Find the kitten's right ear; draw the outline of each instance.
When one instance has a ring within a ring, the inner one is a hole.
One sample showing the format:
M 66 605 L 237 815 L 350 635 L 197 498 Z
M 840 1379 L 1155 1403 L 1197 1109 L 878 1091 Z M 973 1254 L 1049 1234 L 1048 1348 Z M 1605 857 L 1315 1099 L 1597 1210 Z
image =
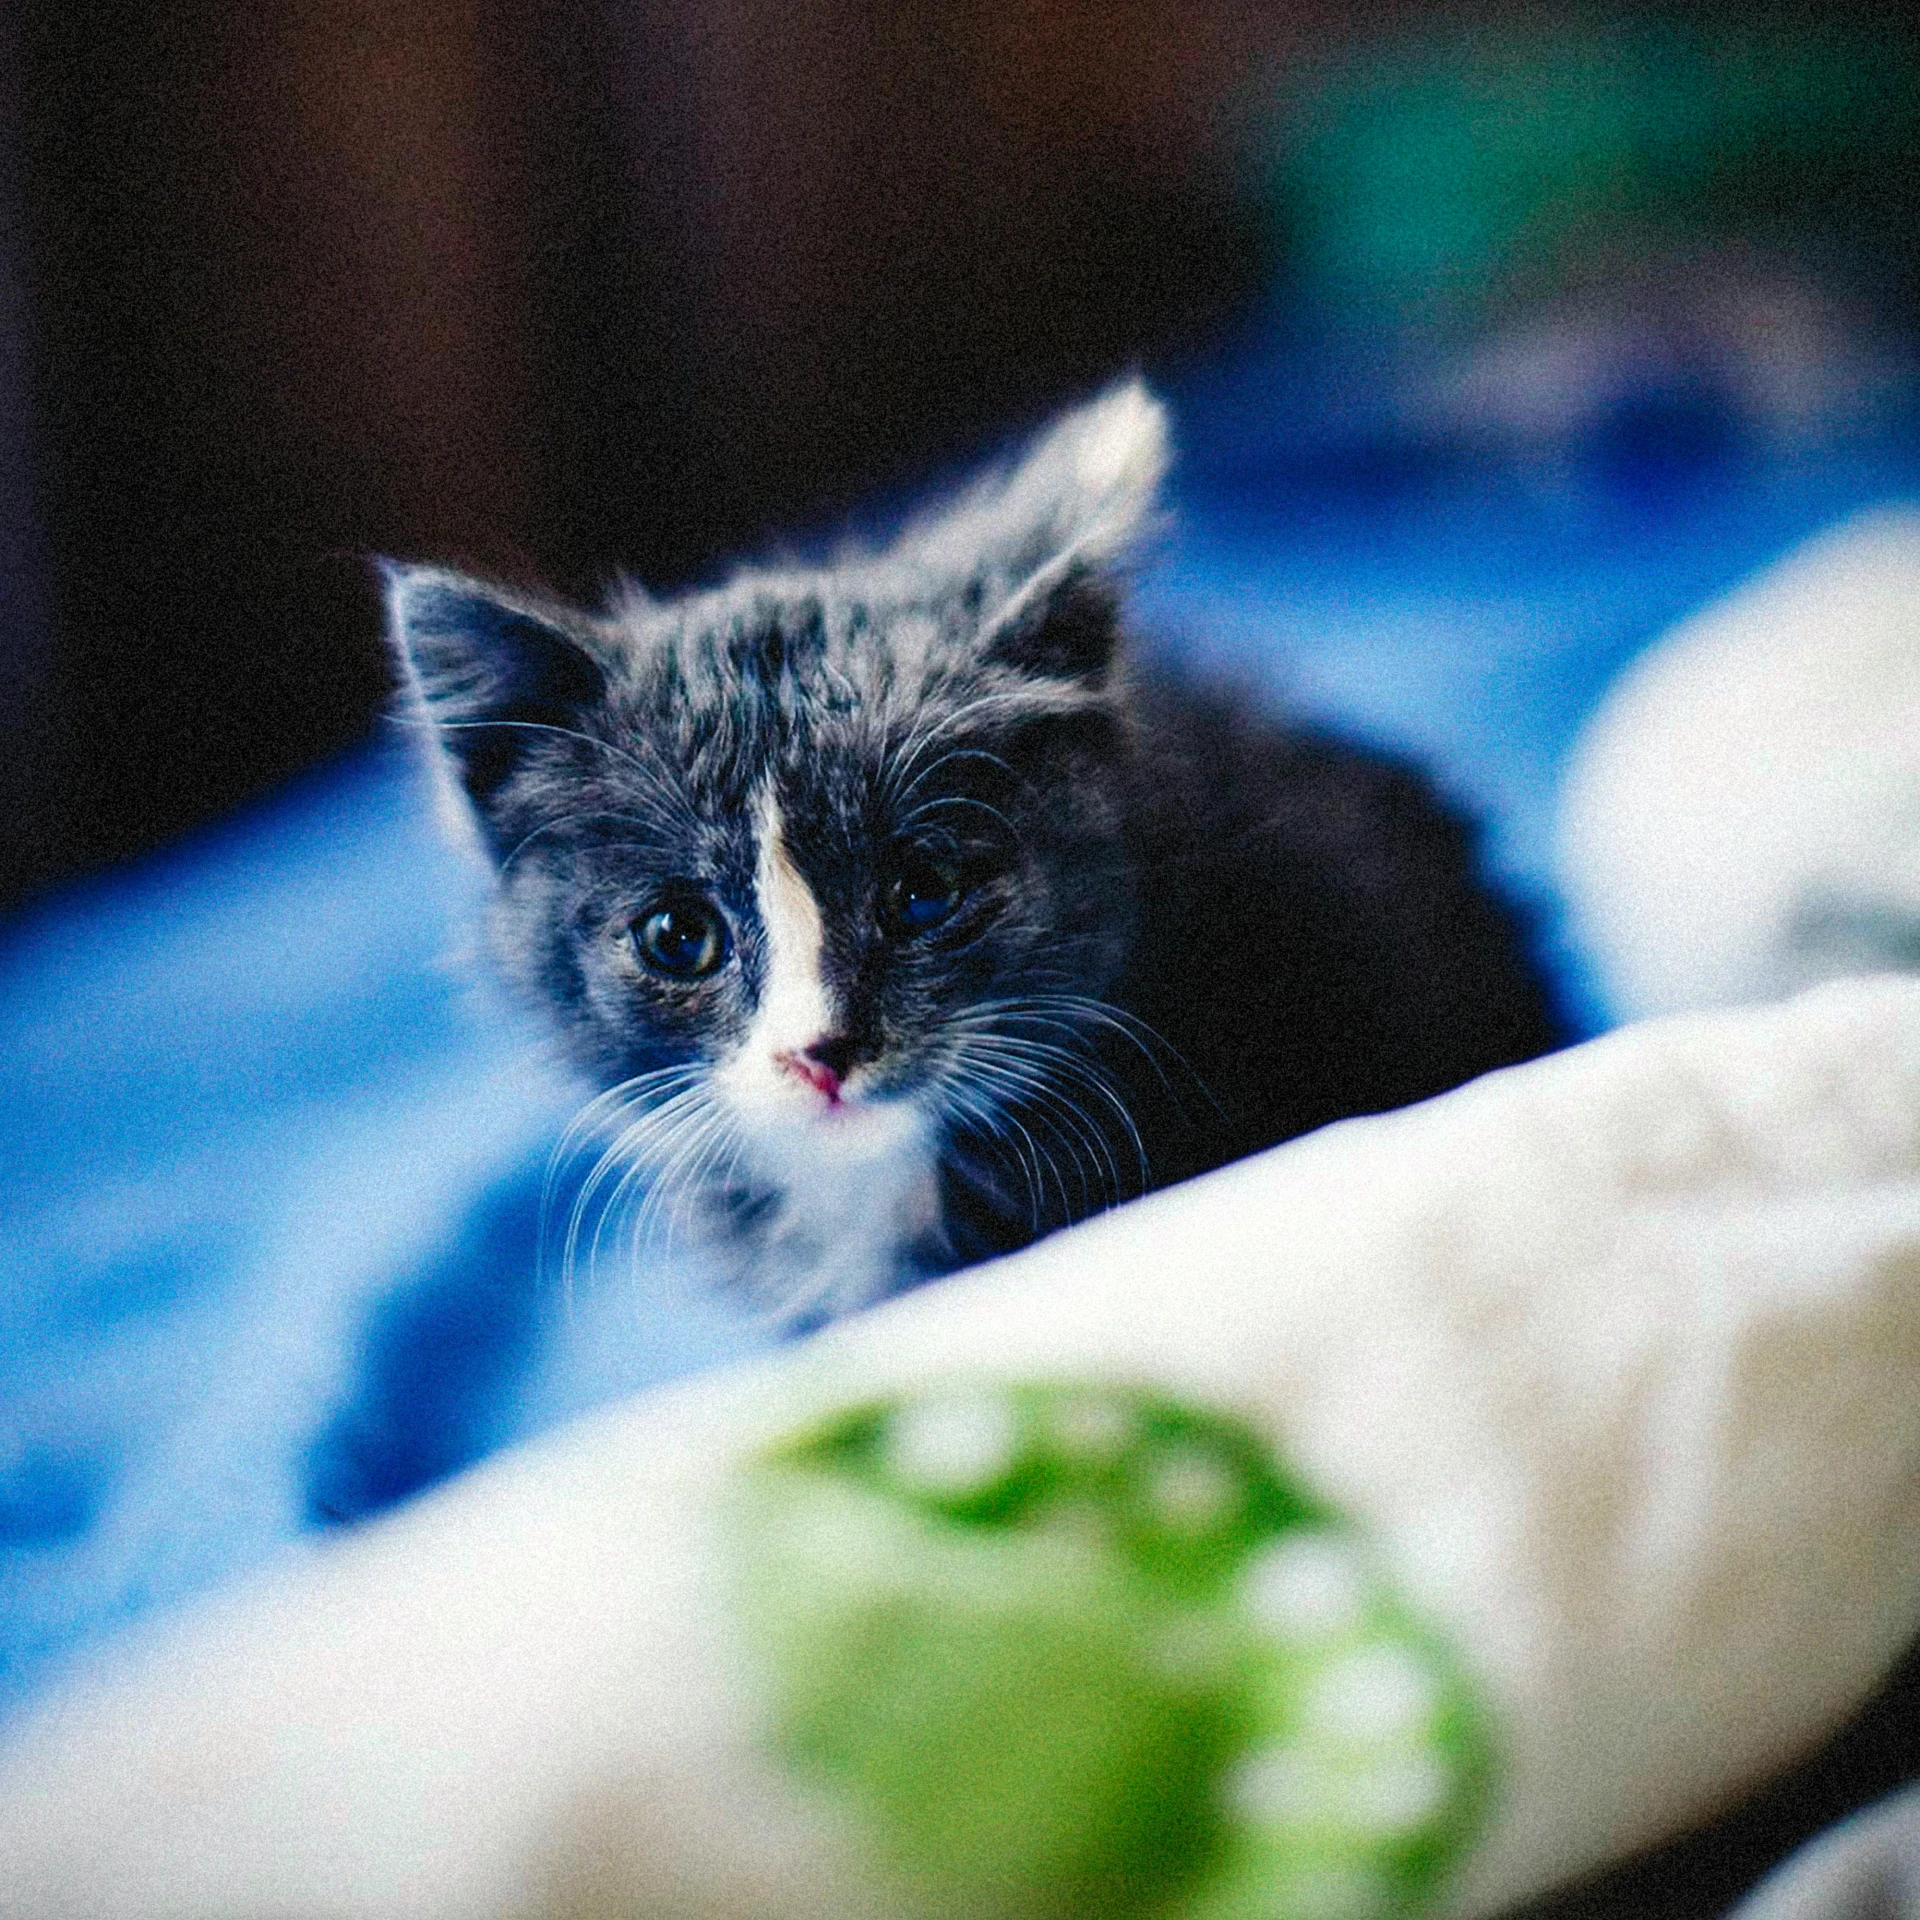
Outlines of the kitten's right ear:
M 900 549 L 942 577 L 967 586 L 983 608 L 977 639 L 991 657 L 1045 680 L 1095 681 L 1105 672 L 1119 637 L 1118 608 L 1126 559 L 1158 518 L 1158 493 L 1169 460 L 1166 412 L 1141 381 L 1133 378 L 1058 420 L 1010 471 L 989 474 L 931 519 L 907 530 Z
M 605 691 L 605 675 L 578 628 L 563 614 L 514 598 L 478 581 L 444 570 L 382 562 L 390 640 L 418 718 L 430 727 L 440 762 L 453 777 L 488 840 L 493 801 L 534 742 L 551 729 L 571 730 Z

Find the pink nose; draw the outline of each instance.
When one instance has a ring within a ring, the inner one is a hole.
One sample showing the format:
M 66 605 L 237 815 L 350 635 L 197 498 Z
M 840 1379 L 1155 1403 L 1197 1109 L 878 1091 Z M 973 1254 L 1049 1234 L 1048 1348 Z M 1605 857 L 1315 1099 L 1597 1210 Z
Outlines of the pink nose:
M 779 1065 L 805 1082 L 825 1097 L 829 1104 L 838 1104 L 844 1077 L 852 1064 L 853 1044 L 843 1036 L 829 1035 L 798 1051 L 784 1051 L 775 1057 Z
M 787 1052 L 779 1056 L 779 1064 L 822 1094 L 833 1105 L 840 1100 L 841 1078 L 830 1068 L 804 1053 Z

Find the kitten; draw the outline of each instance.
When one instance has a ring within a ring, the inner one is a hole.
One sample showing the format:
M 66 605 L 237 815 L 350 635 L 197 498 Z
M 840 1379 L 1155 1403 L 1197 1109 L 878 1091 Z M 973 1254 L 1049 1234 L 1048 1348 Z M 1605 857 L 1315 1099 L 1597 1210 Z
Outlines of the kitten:
M 1338 1117 L 1406 1103 L 1552 1046 L 1559 1035 L 1513 919 L 1476 879 L 1470 834 L 1409 770 L 1135 662 L 1124 645 L 1124 569 L 1156 516 L 1167 434 L 1159 404 L 1133 383 L 1064 418 L 1010 471 L 991 475 L 880 552 L 813 569 L 744 570 L 722 587 L 660 602 L 627 587 L 598 615 L 429 568 L 389 569 L 391 635 L 453 800 L 496 869 L 491 944 L 505 975 L 549 1010 L 572 1055 L 607 1089 L 589 1116 L 613 1141 L 579 1205 L 647 1183 L 651 1214 L 694 1229 L 784 1315 L 818 1319 Z

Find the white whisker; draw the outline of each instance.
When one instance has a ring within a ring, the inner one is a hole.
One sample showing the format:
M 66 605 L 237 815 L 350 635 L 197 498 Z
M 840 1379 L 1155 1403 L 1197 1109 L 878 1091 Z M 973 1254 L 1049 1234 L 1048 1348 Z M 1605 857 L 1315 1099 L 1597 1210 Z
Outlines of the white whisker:
M 1081 1035 L 1088 1026 L 1106 1033 L 1134 1049 L 1154 1072 L 1170 1099 L 1180 1106 L 1180 1095 L 1165 1070 L 1169 1063 L 1178 1069 L 1193 1092 L 1216 1114 L 1224 1118 L 1221 1108 L 1193 1065 L 1151 1025 L 1121 1006 L 1083 993 L 1053 991 L 1011 996 L 982 1002 L 956 1018 L 956 1027 L 975 1020 L 995 1030 L 1026 1024 L 1060 1027 Z
M 1017 772 L 1002 756 L 980 747 L 954 747 L 940 754 L 917 772 L 912 780 L 902 789 L 888 791 L 886 797 L 893 808 L 904 808 L 927 782 L 951 764 L 962 761 L 979 761 L 1001 771 L 1011 779 L 1019 779 Z
M 990 1100 L 984 1104 L 973 1097 L 972 1089 L 949 1080 L 941 1089 L 942 1104 L 951 1112 L 957 1112 L 967 1129 L 983 1136 L 990 1144 L 1006 1146 L 1013 1154 L 1015 1166 L 1028 1190 L 1030 1224 L 1035 1233 L 1040 1230 L 1044 1187 L 1040 1157 L 1030 1135 Z
M 589 1106 L 602 1108 L 596 1123 L 607 1124 L 639 1107 L 638 1116 L 625 1122 L 599 1156 L 570 1205 L 562 1258 L 562 1274 L 570 1296 L 577 1271 L 581 1238 L 590 1216 L 596 1220 L 588 1249 L 589 1281 L 597 1276 L 598 1255 L 607 1223 L 637 1179 L 644 1179 L 658 1162 L 654 1143 L 663 1136 L 671 1138 L 684 1120 L 697 1112 L 711 1098 L 696 1077 L 700 1069 L 684 1067 L 641 1076 L 610 1091 L 623 1097 L 604 1108 L 605 1095 Z M 635 1090 L 641 1083 L 670 1084 L 681 1083 L 668 1097 L 649 1104 Z M 614 1190 L 595 1212 L 595 1204 L 610 1179 L 615 1181 Z M 585 1136 L 578 1119 L 567 1133 L 576 1138 Z
M 969 810 L 986 815 L 1006 830 L 1010 838 L 1016 836 L 1016 830 L 1006 814 L 989 803 L 969 796 L 952 795 L 936 797 L 921 803 L 895 821 L 895 831 L 902 834 L 910 832 L 922 822 L 946 811 Z
M 607 1127 L 636 1106 L 648 1107 L 664 1092 L 690 1086 L 704 1070 L 696 1064 L 688 1063 L 649 1070 L 616 1083 L 585 1103 L 570 1120 L 549 1153 L 542 1183 L 537 1228 L 536 1283 L 544 1287 L 549 1281 L 548 1254 L 555 1203 L 566 1168 L 593 1134 Z M 566 1253 L 562 1263 L 562 1280 L 568 1313 L 572 1311 L 573 1256 L 584 1206 L 592 1204 L 590 1191 L 584 1203 L 578 1195 L 569 1216 Z M 607 1158 L 604 1151 L 588 1180 L 589 1188 L 597 1185 Z M 621 1151 L 617 1141 L 611 1152 Z
M 1056 1074 L 1084 1090 L 1110 1110 L 1125 1134 L 1139 1165 L 1141 1187 L 1149 1184 L 1147 1157 L 1139 1129 L 1124 1101 L 1092 1061 L 1061 1046 L 1017 1036 L 989 1032 L 972 1034 L 967 1043 L 973 1050 L 1033 1067 L 1035 1088 L 1046 1087 L 1045 1073 Z M 1111 1161 L 1116 1191 L 1119 1185 L 1118 1168 Z M 1105 1138 L 1095 1129 L 1104 1153 L 1107 1149 Z
M 630 1259 L 636 1262 L 643 1247 L 649 1244 L 656 1227 L 663 1231 L 663 1244 L 671 1246 L 675 1234 L 685 1224 L 686 1202 L 706 1189 L 706 1177 L 717 1154 L 726 1145 L 733 1130 L 731 1121 L 719 1107 L 711 1105 L 686 1128 L 669 1159 L 645 1170 L 648 1188 L 625 1233 Z
M 978 694 L 911 733 L 893 751 L 878 790 L 883 801 L 893 802 L 903 797 L 898 786 L 914 768 L 921 755 L 950 730 L 989 717 L 998 717 L 1007 713 L 1029 713 L 1045 709 L 1072 711 L 1090 704 L 1087 696 L 1063 693 L 1050 700 L 1040 699 L 1032 688 L 1019 690 L 997 689 Z M 996 761 L 1011 774 L 1013 769 L 984 749 L 960 749 L 956 751 L 978 752 Z
M 1108 1176 L 1100 1185 L 1106 1200 L 1118 1199 L 1119 1177 L 1102 1137 L 1075 1105 L 1037 1070 L 1028 1072 L 1007 1063 L 987 1063 L 976 1059 L 971 1063 L 976 1077 L 1009 1093 L 1022 1108 L 1024 1117 L 1050 1135 L 1064 1149 L 1078 1174 L 1083 1201 L 1091 1202 L 1091 1175 L 1101 1172 L 1103 1164 Z M 1062 1201 L 1071 1216 L 1076 1212 L 1062 1187 Z

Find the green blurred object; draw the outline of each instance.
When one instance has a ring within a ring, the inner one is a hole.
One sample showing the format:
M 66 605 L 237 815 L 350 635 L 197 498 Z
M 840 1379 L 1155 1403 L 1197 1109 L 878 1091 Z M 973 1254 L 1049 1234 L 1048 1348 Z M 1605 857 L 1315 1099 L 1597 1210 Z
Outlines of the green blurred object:
M 1912 36 L 1885 24 L 1781 18 L 1681 23 L 1640 16 L 1618 24 L 1476 30 L 1352 54 L 1317 73 L 1291 75 L 1256 105 L 1259 189 L 1293 259 L 1299 292 L 1321 308 L 1355 317 L 1471 324 L 1490 306 L 1604 278 L 1630 263 L 1734 243 L 1785 255 L 1871 283 L 1912 279 L 1920 194 L 1920 72 Z
M 747 1620 L 767 1669 L 782 1760 L 847 1807 L 909 1911 L 979 1920 L 1258 1920 L 1403 1914 L 1423 1905 L 1474 1834 L 1490 1769 L 1484 1727 L 1456 1665 L 1391 1594 L 1350 1529 L 1276 1467 L 1266 1446 L 1241 1423 L 1126 1387 L 977 1387 L 854 1408 L 775 1450 L 753 1465 L 746 1504 Z

